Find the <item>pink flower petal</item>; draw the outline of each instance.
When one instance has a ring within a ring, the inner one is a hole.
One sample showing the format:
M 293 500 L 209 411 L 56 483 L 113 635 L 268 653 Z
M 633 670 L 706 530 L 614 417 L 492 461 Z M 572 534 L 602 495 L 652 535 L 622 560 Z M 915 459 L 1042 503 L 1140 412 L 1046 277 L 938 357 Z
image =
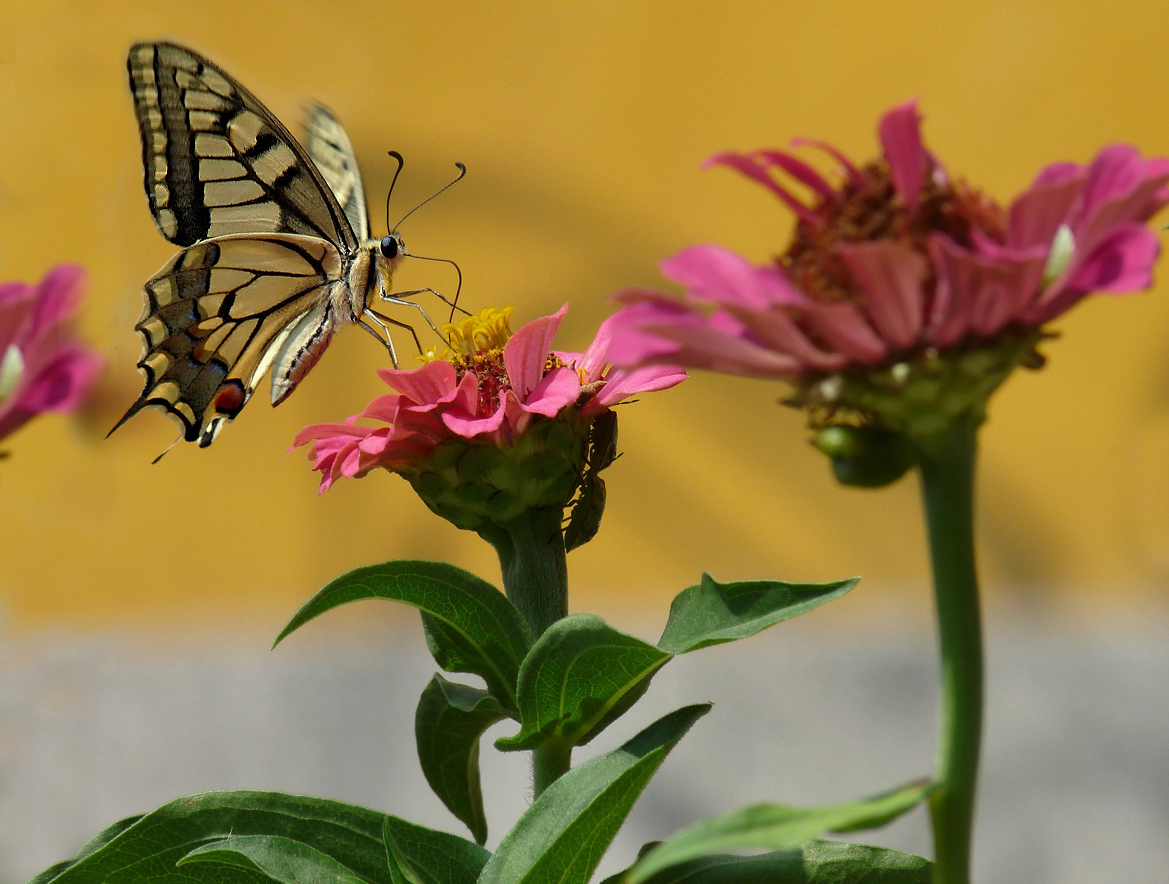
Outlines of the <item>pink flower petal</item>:
M 804 320 L 812 331 L 828 344 L 852 360 L 865 364 L 877 364 L 884 360 L 888 352 L 888 346 L 875 332 L 858 310 L 851 303 L 839 302 L 835 303 L 816 303 L 809 306 Z
M 798 138 L 791 141 L 792 146 L 806 146 L 819 149 L 835 159 L 840 165 L 852 184 L 856 187 L 860 187 L 866 184 L 867 180 L 864 174 L 841 152 L 830 144 L 818 140 L 803 138 Z
M 392 393 L 379 396 L 372 400 L 362 412 L 355 417 L 381 421 L 388 423 L 393 423 L 399 410 L 402 398 L 400 394 Z
M 844 367 L 848 360 L 839 353 L 824 351 L 809 339 L 805 333 L 782 308 L 774 308 L 763 311 L 753 311 L 727 307 L 726 311 L 737 320 L 740 327 L 762 346 L 793 356 L 809 369 L 825 371 L 837 371 Z
M 0 310 L 12 304 L 19 303 L 31 298 L 34 292 L 34 287 L 24 283 L 16 282 L 0 283 Z
M 415 369 L 404 370 L 391 368 L 378 370 L 379 377 L 397 391 L 417 404 L 435 403 L 454 390 L 456 382 L 456 373 L 453 364 L 442 360 L 435 360 Z
M 370 428 L 356 425 L 332 423 L 322 423 L 307 426 L 297 433 L 288 451 L 291 451 L 310 442 L 316 442 L 328 445 L 330 441 L 340 438 L 361 438 L 371 432 Z
M 811 189 L 823 199 L 829 202 L 836 202 L 838 197 L 836 190 L 811 166 L 794 156 L 783 151 L 773 150 L 760 150 L 755 152 L 754 156 L 761 158 L 786 172 L 798 181 Z
M 708 318 L 681 305 L 671 312 L 661 303 L 634 304 L 649 309 L 623 311 L 625 321 L 615 327 L 610 357 L 615 365 L 666 363 L 696 367 L 749 376 L 790 378 L 799 374 L 803 367 L 794 357 L 769 350 L 736 334 L 745 331 L 737 320 L 719 313 Z
M 1081 196 L 1085 180 L 1078 167 L 1074 167 L 1076 174 L 1053 175 L 1041 183 L 1039 181 L 1013 201 L 1009 213 L 1007 242 L 1010 246 L 1021 248 L 1041 245 L 1049 248 L 1060 226 L 1069 222 Z
M 640 393 L 658 391 L 675 386 L 687 378 L 686 372 L 677 365 L 653 365 L 630 369 L 616 368 L 609 373 L 600 391 L 581 408 L 580 418 L 587 421 L 609 407 Z
M 929 243 L 938 278 L 935 296 L 930 318 L 928 338 L 935 346 L 943 348 L 955 345 L 969 334 L 991 337 L 1016 319 L 1039 290 L 1046 261 L 1044 249 L 1012 251 L 1000 247 L 993 255 L 976 253 L 961 247 L 944 235 L 935 234 Z
M 504 363 L 512 388 L 522 402 L 542 379 L 547 358 L 551 350 L 552 342 L 567 310 L 566 304 L 553 315 L 531 321 L 514 333 L 504 347 Z
M 80 407 L 89 389 L 103 369 L 104 360 L 94 352 L 78 346 L 70 346 L 57 350 L 17 396 L 13 407 L 35 414 L 48 411 L 59 412 L 70 412 Z
M 905 206 L 911 211 L 915 211 L 919 203 L 923 177 L 926 166 L 926 156 L 920 133 L 921 118 L 916 108 L 916 101 L 910 101 L 888 111 L 881 119 L 878 129 L 884 155 L 888 164 L 895 189 Z
M 506 412 L 505 404 L 501 403 L 493 414 L 483 417 L 475 417 L 467 414 L 452 412 L 444 412 L 441 416 L 444 425 L 453 433 L 464 438 L 469 439 L 486 434 L 495 434 L 502 428 Z
M 28 334 L 28 340 L 35 340 L 48 328 L 56 325 L 74 314 L 81 298 L 87 279 L 84 269 L 77 265 L 63 264 L 50 269 L 37 287 L 37 300 Z
M 1158 235 L 1142 225 L 1133 224 L 1115 228 L 1077 268 L 1067 282 L 1065 287 L 1088 292 L 1101 292 L 1126 293 L 1148 288 L 1152 283 L 1152 268 L 1159 255 L 1160 244 Z
M 774 304 L 805 304 L 806 297 L 789 282 L 779 269 L 771 266 L 757 267 L 738 254 L 715 245 L 700 245 L 685 249 L 661 263 L 661 272 L 667 277 L 686 286 L 688 297 L 704 302 L 745 307 L 749 309 L 763 309 Z
M 1072 178 L 1082 177 L 1083 167 L 1078 164 L 1064 161 L 1051 164 L 1040 171 L 1036 176 L 1031 185 L 1031 189 L 1062 183 Z
M 836 249 L 849 268 L 864 296 L 872 323 L 880 334 L 897 348 L 906 349 L 916 344 L 923 322 L 923 284 L 930 270 L 925 258 L 912 248 L 890 241 L 843 243 Z
M 1140 225 L 1133 224 L 1115 229 L 1100 242 L 1097 247 L 1074 271 L 1063 284 L 1046 291 L 1023 315 L 1023 321 L 1037 326 L 1052 320 L 1065 312 L 1085 296 L 1093 292 L 1127 293 L 1147 289 L 1152 283 L 1152 268 L 1160 252 L 1159 238 L 1154 232 Z
M 812 210 L 774 180 L 764 165 L 749 155 L 726 152 L 712 156 L 703 162 L 702 168 L 708 168 L 714 165 L 724 165 L 734 169 L 749 178 L 761 184 L 773 193 L 793 211 L 796 215 L 809 224 L 817 224 L 817 217 Z
M 576 402 L 580 394 L 581 384 L 576 371 L 567 367 L 560 367 L 548 373 L 521 404 L 526 411 L 552 418 L 563 408 Z
M 1169 160 L 1158 158 L 1143 160 L 1123 144 L 1103 150 L 1089 168 L 1081 215 L 1073 229 L 1077 250 L 1082 256 L 1092 252 L 1100 240 L 1107 236 L 1113 227 L 1133 223 L 1143 223 L 1169 201 L 1164 186 L 1169 179 Z

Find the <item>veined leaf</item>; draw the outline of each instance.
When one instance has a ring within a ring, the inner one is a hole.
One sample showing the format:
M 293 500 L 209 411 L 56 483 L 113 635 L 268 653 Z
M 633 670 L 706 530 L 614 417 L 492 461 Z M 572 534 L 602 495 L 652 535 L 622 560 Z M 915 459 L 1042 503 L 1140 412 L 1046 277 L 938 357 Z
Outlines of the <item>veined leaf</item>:
M 550 739 L 560 740 L 573 746 L 585 744 L 634 703 L 645 691 L 654 672 L 671 658 L 669 654 L 635 637 L 616 630 L 594 615 L 578 614 L 556 621 L 537 641 L 521 665 L 518 682 L 518 697 L 522 723 L 521 731 L 514 736 L 501 738 L 495 744 L 501 751 L 533 748 Z
M 808 808 L 799 808 L 774 804 L 758 804 L 738 809 L 722 816 L 700 821 L 682 830 L 649 852 L 633 866 L 627 878 L 628 884 L 640 884 L 663 870 L 718 851 L 749 847 L 791 850 L 827 832 L 842 832 L 881 826 L 911 809 L 927 797 L 937 787 L 930 780 L 921 780 L 857 802 Z
M 109 884 L 148 880 L 153 884 L 208 884 L 208 866 L 197 863 L 179 866 L 178 861 L 195 849 L 233 837 L 274 836 L 303 844 L 352 870 L 355 875 L 372 884 L 391 884 L 382 837 L 384 814 L 339 802 L 267 792 L 237 791 L 204 793 L 176 800 L 124 826 L 125 821 L 105 831 L 92 845 L 109 833 L 114 833 L 93 850 L 88 847 L 74 861 L 50 878 L 40 877 L 42 884 Z M 267 874 L 240 866 L 223 866 L 216 878 L 217 884 L 272 884 Z
M 563 775 L 545 790 L 503 840 L 481 873 L 477 884 L 585 884 L 644 787 L 674 745 L 711 706 L 704 704 L 684 707 L 659 719 L 618 749 L 589 760 Z
M 674 655 L 747 637 L 844 594 L 856 584 L 856 578 L 824 584 L 793 584 L 776 581 L 752 581 L 721 584 L 705 573 L 700 584 L 686 589 L 675 598 L 664 633 L 656 646 L 619 631 L 593 615 L 574 615 L 558 621 L 538 639 L 520 665 L 517 694 L 522 729 L 516 735 L 497 739 L 495 746 L 504 751 L 536 748 L 551 739 L 570 746 L 586 744 L 645 694 L 653 675 Z
M 797 584 L 766 580 L 719 583 L 705 572 L 700 583 L 684 590 L 673 600 L 668 620 L 658 645 L 663 650 L 677 654 L 754 635 L 766 628 L 804 613 L 849 591 L 859 581 L 859 577 L 822 584 Z
M 263 835 L 233 836 L 204 844 L 185 855 L 177 864 L 180 868 L 195 863 L 209 863 L 235 867 L 261 873 L 279 884 L 337 884 L 343 880 L 362 881 L 352 869 L 328 855 L 301 842 L 279 836 Z
M 329 582 L 301 607 L 275 641 L 274 645 L 315 617 L 342 604 L 365 599 L 386 599 L 414 606 L 422 612 L 429 646 L 439 665 L 446 671 L 470 673 L 483 677 L 492 693 L 508 708 L 515 709 L 515 689 L 520 662 L 532 644 L 531 633 L 521 615 L 501 591 L 471 573 L 445 563 L 410 560 L 400 560 L 355 569 Z
M 716 855 L 699 858 L 663 870 L 646 879 L 645 884 L 929 884 L 932 880 L 932 863 L 921 857 L 879 847 L 818 840 L 809 842 L 797 849 L 753 856 Z M 624 884 L 626 871 L 604 880 L 601 884 Z
M 416 825 L 392 816 L 386 816 L 383 830 L 387 859 L 393 884 L 474 884 L 491 854 L 478 845 L 457 836 Z
M 488 691 L 453 683 L 436 674 L 420 696 L 415 719 L 415 731 L 420 764 L 430 786 L 451 812 L 470 829 L 479 845 L 485 843 L 488 834 L 480 783 L 479 752 L 480 739 L 485 730 L 509 714 Z

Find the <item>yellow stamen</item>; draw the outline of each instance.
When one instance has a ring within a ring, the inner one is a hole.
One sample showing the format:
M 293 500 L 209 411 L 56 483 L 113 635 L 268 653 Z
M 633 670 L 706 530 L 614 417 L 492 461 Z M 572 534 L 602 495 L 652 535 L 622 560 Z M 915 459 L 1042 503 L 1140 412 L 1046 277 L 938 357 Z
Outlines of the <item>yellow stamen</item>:
M 496 308 L 488 307 L 455 323 L 444 324 L 441 329 L 447 340 L 447 345 L 440 353 L 437 347 L 429 347 L 417 357 L 420 361 L 431 362 L 440 359 L 453 362 L 502 348 L 512 334 L 509 322 L 514 307 Z

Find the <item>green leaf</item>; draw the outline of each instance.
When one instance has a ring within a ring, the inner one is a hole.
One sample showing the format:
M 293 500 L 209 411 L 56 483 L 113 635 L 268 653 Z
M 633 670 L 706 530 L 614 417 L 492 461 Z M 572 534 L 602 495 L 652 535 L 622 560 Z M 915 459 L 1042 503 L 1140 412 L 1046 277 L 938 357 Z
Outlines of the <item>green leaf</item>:
M 210 842 L 190 851 L 177 864 L 180 868 L 189 864 L 210 863 L 236 867 L 260 873 L 281 884 L 334 884 L 346 880 L 361 882 L 360 878 L 343 863 L 301 842 L 279 836 L 262 835 L 234 836 Z
M 386 816 L 383 833 L 392 884 L 474 884 L 490 856 L 489 852 L 478 845 L 452 834 L 437 831 L 413 824 L 392 816 Z
M 492 693 L 507 707 L 515 709 L 515 688 L 520 663 L 532 643 L 531 633 L 519 612 L 498 589 L 471 573 L 445 563 L 410 560 L 399 560 L 355 569 L 331 581 L 300 608 L 274 642 L 274 647 L 296 629 L 328 610 L 353 601 L 378 598 L 401 602 L 421 609 L 429 646 L 441 668 L 447 671 L 471 673 L 483 677 Z
M 804 613 L 849 591 L 859 581 L 859 577 L 822 584 L 797 584 L 765 580 L 720 584 L 705 572 L 700 584 L 683 590 L 673 601 L 667 624 L 657 646 L 673 654 L 684 653 L 705 647 L 751 636 L 768 627 Z
M 659 719 L 618 749 L 581 763 L 549 786 L 506 836 L 483 870 L 477 884 L 585 884 L 642 790 L 671 749 L 697 719 L 709 711 L 709 704 L 686 706 Z
M 844 832 L 881 826 L 911 809 L 927 797 L 937 787 L 930 780 L 921 780 L 863 800 L 845 804 L 806 808 L 769 804 L 758 804 L 738 809 L 722 816 L 701 821 L 682 830 L 648 853 L 633 867 L 628 877 L 629 884 L 640 884 L 662 870 L 721 850 L 756 847 L 784 850 L 792 849 L 827 832 Z
M 645 884 L 929 884 L 932 880 L 932 863 L 921 857 L 883 848 L 829 841 L 812 841 L 796 849 L 748 857 L 728 855 L 707 856 L 665 869 L 646 880 Z M 602 884 L 624 884 L 626 871 L 605 880 Z
M 153 884 L 207 884 L 210 877 L 218 884 L 272 883 L 265 874 L 239 866 L 224 868 L 211 877 L 206 867 L 198 864 L 180 867 L 176 864 L 187 854 L 211 842 L 218 842 L 232 837 L 275 836 L 302 843 L 350 869 L 363 880 L 375 884 L 391 884 L 382 837 L 384 814 L 339 802 L 267 792 L 239 791 L 206 793 L 178 799 L 126 825 L 127 820 L 105 831 L 71 863 L 51 878 L 37 876 L 43 884 L 118 884 L 148 880 Z M 98 844 L 110 832 L 112 836 Z
M 138 822 L 144 815 L 138 814 L 119 821 L 109 826 L 88 842 L 74 858 L 55 864 L 34 877 L 28 884 L 44 884 L 56 877 L 62 872 L 69 867 L 102 847 L 123 831 Z
M 429 785 L 451 812 L 470 829 L 479 845 L 486 842 L 487 828 L 480 783 L 479 756 L 480 738 L 485 731 L 508 714 L 489 692 L 451 682 L 436 674 L 421 694 L 416 714 L 415 731 L 420 765 Z
M 594 615 L 578 614 L 557 621 L 539 638 L 521 665 L 518 682 L 518 698 L 522 725 L 519 734 L 497 740 L 495 746 L 504 751 L 533 748 L 552 738 L 573 745 L 581 745 L 588 742 L 634 703 L 648 688 L 650 677 L 670 658 L 669 654 L 650 644 L 613 628 Z

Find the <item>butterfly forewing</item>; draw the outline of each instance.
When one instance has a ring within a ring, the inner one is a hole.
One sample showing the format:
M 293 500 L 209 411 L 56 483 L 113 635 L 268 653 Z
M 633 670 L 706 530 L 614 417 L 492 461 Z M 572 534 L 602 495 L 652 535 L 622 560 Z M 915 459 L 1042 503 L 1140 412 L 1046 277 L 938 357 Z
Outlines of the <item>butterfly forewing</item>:
M 146 191 L 157 226 L 166 238 L 182 247 L 219 235 L 253 232 L 286 232 L 320 237 L 352 251 L 359 243 L 340 205 L 307 154 L 279 121 L 241 85 L 210 62 L 184 47 L 164 43 L 135 45 L 130 51 L 128 65 L 143 147 Z
M 362 179 L 351 143 L 344 129 L 327 108 L 321 105 L 313 105 L 307 111 L 305 123 L 305 147 L 309 155 L 322 174 L 344 212 L 352 229 L 360 241 L 370 238 L 366 201 L 362 183 Z

